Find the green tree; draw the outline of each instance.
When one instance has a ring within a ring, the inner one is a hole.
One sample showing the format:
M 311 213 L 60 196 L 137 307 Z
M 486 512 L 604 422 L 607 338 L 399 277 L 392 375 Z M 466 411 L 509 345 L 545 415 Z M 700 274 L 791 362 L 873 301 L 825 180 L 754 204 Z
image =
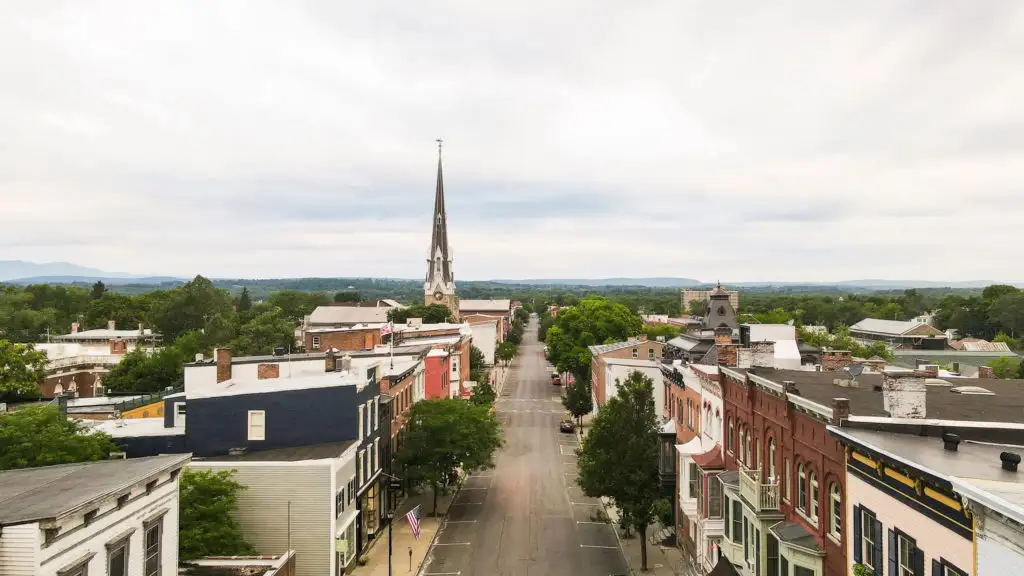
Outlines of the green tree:
M 270 311 L 259 314 L 251 320 L 238 328 L 237 336 L 232 342 L 231 347 L 234 354 L 241 356 L 271 354 L 276 347 L 283 347 L 286 351 L 294 347 L 295 335 L 295 325 L 289 322 L 285 315 L 284 311 L 279 308 L 275 308 Z
M 231 515 L 236 510 L 238 494 L 247 488 L 232 478 L 235 471 L 192 470 L 187 468 L 181 474 L 180 487 L 179 554 L 182 559 L 187 560 L 207 556 L 234 556 L 256 554 L 255 549 L 245 539 L 239 526 Z
M 247 287 L 243 287 L 243 289 L 240 295 L 236 305 L 236 311 L 240 313 L 244 313 L 250 311 L 252 307 L 252 303 L 250 295 Z
M 658 474 L 658 418 L 655 412 L 653 381 L 643 373 L 633 371 L 624 382 L 618 382 L 618 394 L 606 403 L 594 419 L 590 430 L 578 451 L 579 476 L 577 481 L 585 494 L 591 497 L 607 497 L 613 499 L 616 505 L 630 520 L 640 537 L 641 547 L 641 570 L 647 571 L 647 546 L 646 529 L 656 518 L 658 502 L 662 497 Z
M 576 418 L 578 425 L 582 425 L 582 417 L 593 410 L 592 385 L 590 382 L 583 380 L 574 380 L 571 384 L 567 385 L 565 394 L 562 399 L 563 406 Z
M 691 316 L 702 317 L 706 314 L 710 307 L 710 302 L 706 300 L 691 300 L 688 306 L 688 311 Z
M 137 348 L 126 355 L 103 379 L 103 384 L 109 392 L 144 394 L 157 392 L 170 388 L 176 388 L 183 385 L 183 365 L 185 361 L 192 361 L 192 357 L 186 358 L 176 346 L 170 346 L 151 353 L 143 348 Z
M 102 281 L 96 281 L 93 285 L 90 292 L 90 298 L 95 300 L 102 297 L 106 291 L 106 287 Z
M 646 335 L 648 339 L 653 341 L 661 337 L 666 341 L 667 341 L 680 335 L 680 328 L 674 325 L 661 323 L 653 323 L 649 324 L 645 324 L 641 332 Z
M 484 369 L 488 363 L 483 352 L 477 346 L 471 346 L 470 355 L 470 369 L 471 371 Z
M 267 303 L 271 309 L 275 307 L 280 308 L 285 318 L 292 322 L 300 322 L 305 316 L 310 314 L 316 307 L 330 304 L 328 296 L 322 292 L 304 292 L 296 290 L 285 290 L 271 293 L 267 299 Z
M 994 374 L 997 378 L 1006 379 L 1016 377 L 1020 370 L 1022 359 L 1015 356 L 1004 356 L 993 359 L 987 363 L 988 367 L 992 368 Z
M 1002 295 L 991 304 L 989 311 L 990 323 L 1008 332 L 1013 336 L 1024 334 L 1024 292 L 1017 292 Z
M 117 326 L 123 329 L 134 329 L 140 324 L 146 324 L 145 311 L 141 304 L 140 299 L 110 292 L 106 292 L 89 301 L 84 314 L 84 323 L 86 327 L 95 328 L 106 327 L 108 321 L 113 320 Z
M 546 333 L 546 342 L 549 351 L 548 357 L 561 373 L 570 372 L 578 380 L 588 380 L 591 368 L 591 356 L 588 347 L 592 345 L 626 340 L 630 337 L 638 335 L 642 329 L 642 323 L 640 317 L 632 312 L 625 306 L 600 297 L 588 297 L 571 307 L 559 311 L 554 324 Z
M 998 342 L 1005 343 L 1012 350 L 1017 350 L 1019 347 L 1019 342 L 1017 338 L 1010 337 L 1010 336 L 1003 332 L 999 332 L 993 339 L 992 342 Z
M 495 354 L 498 360 L 502 361 L 507 367 L 515 357 L 518 351 L 518 347 L 512 343 L 507 341 L 498 344 Z
M 421 318 L 424 323 L 447 323 L 452 322 L 453 318 L 450 309 L 446 306 L 442 304 L 418 305 L 419 304 L 397 309 L 392 309 L 388 311 L 388 319 L 396 323 L 404 323 L 410 318 Z
M 357 303 L 361 302 L 361 296 L 359 292 L 351 291 L 342 291 L 336 293 L 333 298 L 335 303 Z
M 529 320 L 530 312 L 523 307 L 515 309 L 514 315 L 514 319 L 525 325 Z
M 468 471 L 494 467 L 494 452 L 502 445 L 501 429 L 496 417 L 488 407 L 456 399 L 424 400 L 413 404 L 410 410 L 404 441 L 395 459 L 411 486 L 429 486 L 433 488 L 434 511 L 436 515 L 438 493 L 454 476 L 458 467 Z
M 497 396 L 495 391 L 488 380 L 481 381 L 476 381 L 476 384 L 471 393 L 469 400 L 473 403 L 480 406 L 490 406 L 494 404 Z
M 196 276 L 193 280 L 173 290 L 166 296 L 155 297 L 150 314 L 151 320 L 166 341 L 172 341 L 182 334 L 190 330 L 205 330 L 208 323 L 216 317 L 231 318 L 233 303 L 227 291 L 215 287 L 211 281 L 201 276 Z
M 19 398 L 37 397 L 39 393 L 39 386 L 45 378 L 47 357 L 46 353 L 35 349 L 32 344 L 13 343 L 7 340 L 0 340 L 0 398 L 15 400 Z
M 0 470 L 36 467 L 98 460 L 106 458 L 112 451 L 118 450 L 107 435 L 87 430 L 79 421 L 62 416 L 57 407 L 50 405 L 36 405 L 26 407 L 7 413 L 0 413 Z

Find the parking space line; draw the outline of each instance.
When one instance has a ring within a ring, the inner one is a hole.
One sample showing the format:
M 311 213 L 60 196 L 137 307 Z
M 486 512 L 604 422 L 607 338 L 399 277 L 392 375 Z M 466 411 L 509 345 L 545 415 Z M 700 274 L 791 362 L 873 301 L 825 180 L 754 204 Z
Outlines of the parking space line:
M 579 544 L 581 548 L 585 548 L 608 549 L 618 549 L 618 547 L 614 546 L 592 545 Z
M 576 521 L 577 524 L 590 524 L 605 525 L 609 525 L 609 523 L 607 522 L 586 521 Z
M 584 503 L 570 502 L 571 505 L 592 506 L 592 507 L 601 506 L 601 504 L 599 503 Z
M 470 545 L 470 542 L 464 542 L 444 543 L 436 542 L 432 545 L 437 546 L 445 546 L 466 545 Z
M 463 505 L 481 505 L 484 503 L 482 502 L 454 502 L 450 504 L 450 506 Z
M 446 520 L 445 524 L 460 524 L 464 523 L 468 524 L 471 523 L 475 523 L 478 521 L 474 520 Z

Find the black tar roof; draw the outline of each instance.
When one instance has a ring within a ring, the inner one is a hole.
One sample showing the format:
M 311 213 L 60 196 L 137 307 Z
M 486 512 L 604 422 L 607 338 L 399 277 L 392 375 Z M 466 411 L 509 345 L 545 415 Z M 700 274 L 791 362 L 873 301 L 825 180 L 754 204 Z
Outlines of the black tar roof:
M 942 378 L 932 382 L 945 381 L 950 385 L 928 384 L 925 406 L 926 418 L 960 421 L 1024 423 L 1024 380 L 1014 379 Z M 863 374 L 856 379 L 859 387 L 841 387 L 836 381 L 850 381 L 850 376 L 844 372 L 825 372 L 767 369 L 754 369 L 732 369 L 739 373 L 748 372 L 767 379 L 781 386 L 784 381 L 791 381 L 795 383 L 800 396 L 826 407 L 831 407 L 833 398 L 846 398 L 850 400 L 850 415 L 882 417 L 888 416 L 884 409 L 882 392 L 874 390 L 875 386 L 882 386 L 882 374 Z M 951 387 L 976 386 L 992 391 L 994 395 L 964 394 L 953 392 Z
M 195 458 L 196 461 L 237 461 L 260 462 L 285 462 L 336 458 L 358 441 L 353 440 L 339 442 L 316 444 L 312 445 L 248 452 L 241 454 L 199 458 Z

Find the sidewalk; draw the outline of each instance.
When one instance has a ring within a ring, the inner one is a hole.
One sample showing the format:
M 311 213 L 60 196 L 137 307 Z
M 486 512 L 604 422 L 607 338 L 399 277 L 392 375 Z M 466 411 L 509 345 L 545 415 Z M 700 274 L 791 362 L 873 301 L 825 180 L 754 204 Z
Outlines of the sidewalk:
M 404 575 L 417 574 L 438 529 L 451 503 L 458 491 L 456 487 L 451 487 L 448 495 L 442 494 L 438 496 L 438 516 L 434 517 L 430 515 L 433 510 L 433 497 L 431 489 L 421 494 L 408 497 L 397 508 L 392 529 L 393 544 L 392 569 L 394 575 Z M 383 533 L 374 542 L 371 549 L 363 555 L 368 560 L 365 566 L 354 565 L 346 574 L 356 574 L 360 576 L 388 576 L 388 538 L 386 527 Z M 420 505 L 420 538 L 416 541 L 405 515 L 416 505 Z

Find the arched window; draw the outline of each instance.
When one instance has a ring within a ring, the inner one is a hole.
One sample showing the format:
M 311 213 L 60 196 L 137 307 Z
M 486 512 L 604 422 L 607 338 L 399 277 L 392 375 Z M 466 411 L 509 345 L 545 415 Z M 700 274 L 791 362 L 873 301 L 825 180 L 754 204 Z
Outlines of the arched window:
M 727 448 L 727 451 L 731 454 L 734 450 L 734 421 L 730 418 L 728 422 Z
M 769 438 L 768 443 L 767 466 L 769 481 L 771 483 L 778 483 L 778 478 L 776 472 L 776 452 L 774 438 Z
M 805 467 L 803 463 L 799 463 L 798 466 L 797 480 L 798 484 L 797 494 L 798 493 L 796 505 L 797 509 L 806 513 L 807 492 L 806 473 Z
M 842 526 L 842 504 L 839 484 L 834 482 L 830 486 L 830 534 L 837 539 L 840 538 Z
M 746 431 L 744 427 L 740 426 L 739 436 L 739 440 L 737 448 L 737 457 L 740 462 L 744 462 L 744 450 L 746 434 Z
M 746 432 L 745 455 L 745 461 L 749 467 L 753 467 L 752 452 L 752 435 L 748 429 Z
M 784 465 L 784 471 L 785 479 L 784 477 L 783 495 L 784 499 L 788 502 L 791 498 L 791 479 L 792 471 L 790 459 L 786 458 Z
M 816 524 L 819 520 L 819 492 L 818 481 L 815 473 L 810 471 L 809 478 L 810 491 L 809 498 L 810 518 Z

